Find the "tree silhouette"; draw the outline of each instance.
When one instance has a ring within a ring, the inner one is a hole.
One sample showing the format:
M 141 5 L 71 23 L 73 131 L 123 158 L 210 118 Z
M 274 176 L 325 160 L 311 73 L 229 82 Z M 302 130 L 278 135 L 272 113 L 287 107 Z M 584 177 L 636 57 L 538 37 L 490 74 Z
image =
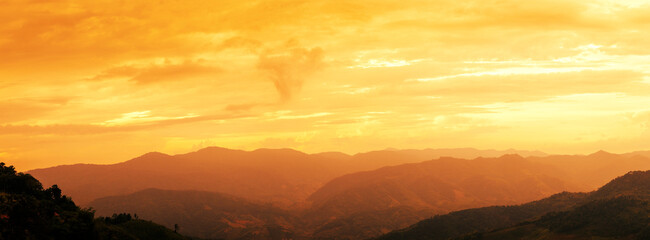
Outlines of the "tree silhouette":
M 0 239 L 93 239 L 94 220 L 93 222 L 94 213 L 89 210 L 83 210 L 78 207 L 68 198 L 61 195 L 61 191 L 56 185 L 44 190 L 40 182 L 28 174 L 17 173 L 13 167 L 0 162 Z

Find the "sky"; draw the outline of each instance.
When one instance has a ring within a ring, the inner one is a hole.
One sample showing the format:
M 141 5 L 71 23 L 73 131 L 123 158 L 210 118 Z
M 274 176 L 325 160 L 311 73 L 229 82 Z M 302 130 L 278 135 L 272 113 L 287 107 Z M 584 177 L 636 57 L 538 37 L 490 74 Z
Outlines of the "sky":
M 539 150 L 551 153 L 590 153 L 601 149 L 618 152 L 650 149 L 650 5 L 650 1 L 569 0 L 401 1 L 362 0 L 256 1 L 200 1 L 100 0 L 86 1 L 46 0 L 0 0 L 0 149 L 0 159 L 23 170 L 75 163 L 112 163 L 124 161 L 148 152 L 183 153 L 210 146 L 250 150 L 258 148 L 291 148 L 309 153 L 332 151 L 354 153 L 387 148 L 428 148 L 473 147 L 481 149 L 508 149 Z

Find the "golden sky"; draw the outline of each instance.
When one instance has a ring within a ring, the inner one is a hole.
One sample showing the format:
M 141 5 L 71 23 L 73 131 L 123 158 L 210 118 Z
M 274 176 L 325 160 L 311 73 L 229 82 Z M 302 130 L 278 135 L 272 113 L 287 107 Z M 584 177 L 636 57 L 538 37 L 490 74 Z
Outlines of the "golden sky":
M 197 1 L 103 0 L 81 1 L 49 0 L 0 0 L 0 158 L 22 170 L 76 162 L 97 163 L 120 162 L 150 151 L 181 153 L 212 145 L 241 149 L 288 147 L 308 152 L 339 151 L 350 153 L 387 148 L 422 148 L 463 147 L 540 150 L 552 153 L 585 153 L 602 149 L 617 152 L 650 148 L 650 1 L 571 0 L 399 1 L 315 1 Z

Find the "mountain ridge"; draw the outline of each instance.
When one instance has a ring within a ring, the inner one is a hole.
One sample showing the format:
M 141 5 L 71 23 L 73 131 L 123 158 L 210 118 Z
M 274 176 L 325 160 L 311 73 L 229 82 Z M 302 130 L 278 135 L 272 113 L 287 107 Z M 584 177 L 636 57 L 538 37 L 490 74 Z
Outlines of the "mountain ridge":
M 556 228 L 561 225 L 561 221 L 556 218 L 566 216 L 576 209 L 593 207 L 602 204 L 609 204 L 608 200 L 616 202 L 619 197 L 638 197 L 650 201 L 650 171 L 631 171 L 626 174 L 618 177 L 594 191 L 586 193 L 573 193 L 565 192 L 540 200 L 516 206 L 495 206 L 463 210 L 443 215 L 438 215 L 434 217 L 417 223 L 407 228 L 395 231 L 377 238 L 375 240 L 409 239 L 428 239 L 432 240 L 441 239 L 520 239 L 527 235 L 519 235 L 515 238 L 509 233 L 520 231 L 529 232 L 529 234 L 538 234 L 532 230 L 520 229 L 535 222 L 548 226 L 552 225 Z M 530 235 L 530 238 L 537 238 L 543 235 Z M 533 206 L 536 204 L 548 205 L 545 207 Z M 516 225 L 508 229 L 508 225 Z M 590 210 L 591 214 L 597 214 Z M 574 214 L 573 217 L 580 216 Z
M 382 153 L 378 151 L 367 154 L 356 154 L 351 156 L 337 152 L 309 154 L 291 149 L 259 149 L 251 151 L 238 150 L 219 147 L 208 147 L 193 152 L 172 155 L 156 152 L 150 152 L 124 162 L 109 164 L 85 164 L 63 165 L 47 168 L 35 169 L 28 172 L 48 184 L 56 183 L 68 189 L 70 195 L 82 206 L 99 197 L 123 194 L 151 187 L 174 190 L 189 189 L 230 193 L 253 200 L 270 201 L 283 206 L 290 206 L 301 201 L 323 184 L 335 177 L 353 172 L 371 170 L 387 165 L 421 161 L 435 158 L 437 153 L 427 150 L 404 150 L 392 151 L 384 157 L 376 157 Z M 225 185 L 210 187 L 195 179 L 212 179 L 208 182 L 238 182 L 239 186 L 229 186 Z M 97 184 L 101 188 L 106 189 L 106 194 L 96 190 L 91 183 Z M 192 177 L 191 174 L 201 175 L 201 177 Z M 153 179 L 160 179 L 160 181 L 150 181 Z M 249 178 L 241 177 L 250 174 Z M 444 149 L 448 152 L 454 149 Z M 243 191 L 248 188 L 252 191 Z M 286 192 L 291 189 L 293 193 Z

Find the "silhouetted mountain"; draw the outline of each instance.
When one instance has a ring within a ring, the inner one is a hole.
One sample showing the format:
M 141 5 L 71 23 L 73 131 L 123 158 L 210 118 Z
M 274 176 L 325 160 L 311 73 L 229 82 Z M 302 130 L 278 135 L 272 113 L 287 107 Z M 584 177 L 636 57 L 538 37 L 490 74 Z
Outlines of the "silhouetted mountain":
M 375 167 L 364 169 L 360 169 L 359 171 L 375 169 L 379 167 L 397 165 L 407 163 L 414 163 L 445 157 L 468 159 L 472 159 L 480 157 L 492 158 L 510 154 L 528 157 L 529 156 L 535 156 L 539 157 L 548 156 L 545 153 L 537 151 L 524 151 L 511 149 L 503 151 L 495 150 L 480 150 L 472 148 L 450 148 L 448 149 L 425 149 L 421 150 L 411 149 L 402 150 L 390 149 L 378 151 L 373 151 L 364 153 L 360 153 L 353 156 L 354 160 L 353 162 L 360 164 L 373 164 Z
M 527 161 L 518 155 L 505 155 L 499 158 L 482 158 L 471 160 L 444 158 L 424 162 L 387 167 L 372 171 L 355 173 L 334 179 L 310 196 L 315 211 L 326 211 L 328 216 L 339 216 L 358 211 L 367 211 L 387 209 L 396 206 L 408 206 L 421 209 L 431 209 L 441 212 L 494 204 L 515 204 L 541 198 L 569 188 L 565 183 L 557 178 L 557 170 L 552 167 Z
M 69 190 L 71 196 L 82 204 L 86 204 L 96 198 L 130 193 L 149 188 L 157 188 L 175 190 L 194 190 L 222 192 L 260 201 L 281 203 L 287 205 L 303 199 L 326 181 L 338 174 L 339 163 L 287 149 L 270 150 L 262 149 L 250 152 L 212 147 L 190 153 L 172 156 L 160 153 L 149 153 L 126 162 L 110 165 L 71 165 L 30 171 L 33 175 L 47 183 L 55 182 Z
M 267 211 L 273 213 L 247 221 L 252 224 L 211 226 L 190 223 L 201 236 L 224 236 L 229 239 L 268 235 L 318 238 L 323 239 L 357 239 L 371 237 L 404 227 L 430 216 L 458 210 L 493 205 L 518 204 L 543 198 L 562 191 L 582 191 L 595 189 L 599 183 L 630 170 L 650 167 L 650 160 L 640 155 L 622 155 L 600 152 L 585 156 L 581 155 L 544 156 L 534 152 L 527 153 L 535 156 L 525 158 L 514 153 L 497 157 L 481 157 L 470 160 L 447 157 L 421 162 L 439 155 L 453 154 L 466 157 L 479 154 L 490 155 L 514 150 L 501 151 L 464 149 L 387 150 L 349 155 L 334 152 L 307 154 L 288 149 L 261 149 L 253 151 L 243 151 L 212 147 L 190 153 L 171 156 L 159 153 L 150 153 L 126 162 L 112 165 L 72 165 L 31 171 L 39 178 L 72 189 L 73 196 L 88 202 L 99 197 L 123 195 L 150 188 L 218 192 L 238 197 L 238 202 L 248 202 L 241 208 L 252 208 L 251 212 L 230 212 L 226 209 L 195 213 L 238 220 Z M 151 211 L 170 211 L 185 214 L 185 209 L 152 204 Z M 173 198 L 180 204 L 195 204 L 199 199 Z M 272 206 L 291 207 L 288 213 Z M 522 214 L 520 218 L 526 218 L 540 212 L 531 211 L 528 215 Z M 263 206 L 269 209 L 257 211 L 255 206 Z M 116 212 L 131 211 L 114 208 Z M 376 168 L 391 164 L 402 164 L 393 166 Z M 512 223 L 520 219 L 513 217 Z M 150 193 L 147 198 L 155 199 Z M 172 222 L 164 222 L 168 227 Z
M 252 203 L 240 198 L 217 193 L 189 191 L 168 191 L 151 189 L 123 196 L 101 198 L 90 204 L 102 215 L 117 212 L 131 212 L 169 227 L 176 223 L 182 226 L 182 233 L 201 237 L 235 239 L 249 239 L 253 237 L 270 240 L 271 229 L 275 229 L 277 239 L 284 237 L 318 239 L 361 239 L 374 236 L 407 226 L 432 215 L 475 206 L 516 203 L 545 196 L 566 188 L 561 180 L 546 176 L 555 169 L 536 163 L 532 163 L 517 155 L 506 155 L 499 158 L 484 158 L 473 160 L 446 158 L 419 163 L 407 164 L 347 175 L 332 181 L 313 195 L 311 208 L 303 211 L 286 211 L 270 206 Z
M 611 181 L 607 184 L 603 186 L 596 191 L 590 194 L 590 199 L 603 199 L 616 197 L 621 196 L 638 196 L 638 197 L 650 199 L 650 171 L 634 171 L 626 174 L 626 175 L 618 177 Z
M 354 173 L 334 179 L 310 196 L 312 207 L 305 216 L 317 225 L 346 225 L 346 227 L 371 234 L 360 237 L 372 237 L 392 230 L 381 226 L 394 220 L 387 216 L 377 218 L 375 223 L 360 222 L 358 226 L 349 221 L 349 216 L 359 213 L 380 212 L 397 207 L 409 207 L 409 215 L 425 217 L 421 212 L 425 210 L 430 214 L 434 213 L 438 214 L 463 209 L 501 204 L 517 204 L 542 198 L 572 188 L 559 179 L 557 169 L 549 166 L 528 161 L 517 155 L 505 155 L 498 158 L 480 158 L 472 160 L 445 158 L 423 162 L 381 168 L 373 171 Z M 339 232 L 338 239 L 358 239 L 359 234 L 345 235 Z M 392 227 L 402 227 L 418 218 L 412 218 L 407 221 L 388 225 Z
M 91 240 L 95 239 L 100 240 L 189 240 L 189 239 L 161 226 L 154 223 L 130 218 L 115 222 L 100 218 L 101 219 L 93 220 L 94 212 L 77 207 L 73 201 L 62 193 L 56 185 L 44 190 L 41 183 L 29 174 L 17 173 L 13 167 L 0 162 L 0 239 L 32 239 Z
M 135 213 L 143 219 L 151 220 L 171 228 L 177 224 L 183 234 L 205 238 L 230 239 L 278 239 L 299 238 L 305 235 L 304 231 L 297 233 L 301 228 L 294 225 L 302 223 L 295 215 L 287 211 L 271 206 L 251 203 L 242 198 L 216 193 L 196 191 L 179 191 L 152 189 L 148 189 L 127 195 L 101 198 L 94 201 L 89 205 L 96 209 L 98 215 L 106 216 L 116 212 L 126 212 Z
M 66 189 L 69 195 L 82 206 L 97 198 L 131 193 L 148 188 L 155 188 L 173 190 L 193 190 L 219 192 L 230 194 L 261 202 L 273 202 L 282 206 L 288 206 L 303 200 L 329 180 L 348 173 L 375 169 L 383 166 L 421 161 L 433 159 L 441 155 L 477 156 L 498 154 L 500 151 L 488 150 L 463 149 L 378 151 L 351 156 L 335 152 L 308 154 L 289 149 L 260 149 L 253 151 L 243 151 L 214 147 L 210 147 L 194 152 L 172 156 L 155 152 L 146 154 L 126 162 L 109 165 L 79 164 L 32 170 L 28 172 L 46 184 L 57 184 Z
M 434 217 L 420 222 L 406 229 L 395 231 L 378 238 L 383 240 L 396 239 L 449 239 L 453 238 L 472 239 L 591 239 L 596 236 L 605 239 L 647 239 L 650 235 L 650 208 L 648 204 L 650 199 L 650 171 L 643 172 L 637 171 L 618 177 L 596 191 L 589 193 L 564 193 L 555 195 L 549 198 L 517 206 L 506 206 L 490 207 L 464 210 Z M 464 237 L 459 237 L 474 232 L 482 232 L 468 235 Z M 501 229 L 491 232 L 485 232 L 492 229 Z

